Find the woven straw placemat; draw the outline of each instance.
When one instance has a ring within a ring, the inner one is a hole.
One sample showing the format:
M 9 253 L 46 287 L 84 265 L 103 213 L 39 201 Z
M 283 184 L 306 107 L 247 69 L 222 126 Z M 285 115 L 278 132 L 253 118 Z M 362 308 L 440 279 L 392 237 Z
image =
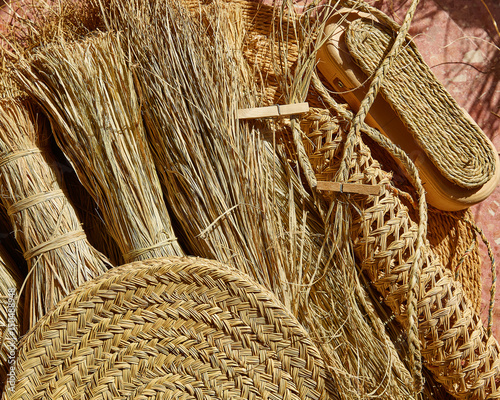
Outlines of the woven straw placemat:
M 305 330 L 271 293 L 251 280 L 245 275 L 217 262 L 193 258 L 162 258 L 133 263 L 116 268 L 79 288 L 64 300 L 25 337 L 20 347 L 17 362 L 17 381 L 14 394 L 7 389 L 4 394 L 5 399 L 204 399 L 291 399 L 325 400 L 330 397 L 324 364 Z

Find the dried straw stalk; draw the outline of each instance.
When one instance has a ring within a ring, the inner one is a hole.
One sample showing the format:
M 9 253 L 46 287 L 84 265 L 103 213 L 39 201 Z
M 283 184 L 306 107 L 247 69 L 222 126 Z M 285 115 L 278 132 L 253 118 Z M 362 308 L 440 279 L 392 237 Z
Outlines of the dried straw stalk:
M 288 162 L 285 148 L 289 145 L 272 124 L 239 124 L 235 119 L 236 108 L 261 105 L 263 88 L 254 85 L 254 76 L 245 67 L 246 63 L 238 51 L 246 34 L 238 9 L 225 10 L 224 4 L 214 1 L 211 7 L 194 18 L 186 9 L 170 3 L 163 5 L 152 2 L 114 2 L 108 23 L 111 28 L 124 31 L 137 67 L 134 71 L 144 105 L 146 125 L 153 155 L 168 202 L 182 229 L 184 243 L 194 255 L 212 257 L 241 269 L 272 290 L 311 333 L 322 350 L 339 390 L 332 397 L 352 399 L 371 394 L 388 394 L 392 398 L 411 399 L 410 379 L 360 283 L 352 265 L 346 265 L 342 259 L 333 260 L 319 211 L 310 195 L 303 190 L 302 182 Z M 206 26 L 199 26 L 194 20 L 205 20 Z
M 241 81 L 217 88 L 220 76 L 216 74 L 218 78 L 209 81 L 220 97 L 209 95 L 213 102 L 202 101 L 192 107 L 193 115 L 185 112 L 172 130 L 178 133 L 169 141 L 178 143 L 179 154 L 171 158 L 181 163 L 172 163 L 166 191 L 170 202 L 181 209 L 179 215 L 190 216 L 182 231 L 190 240 L 195 254 L 216 254 L 223 261 L 239 259 L 252 275 L 279 294 L 281 299 L 290 306 L 316 338 L 335 376 L 340 398 L 355 398 L 379 394 L 394 398 L 409 398 L 409 377 L 383 330 L 352 265 L 338 261 L 334 269 L 327 269 L 331 252 L 321 247 L 324 239 L 324 226 L 311 198 L 301 190 L 302 184 L 288 164 L 283 150 L 288 144 L 276 140 L 276 154 L 270 137 L 268 142 L 262 142 L 258 130 L 248 129 L 247 133 L 229 131 L 223 135 L 212 135 L 210 128 L 218 125 L 219 111 L 213 108 L 229 94 L 223 89 L 243 91 L 249 98 L 249 104 L 240 99 L 241 105 L 259 105 L 259 96 L 251 90 L 245 91 L 249 83 Z M 166 17 L 156 19 L 133 3 L 126 3 L 118 15 L 120 22 L 131 21 L 124 26 L 135 53 L 141 61 L 140 66 L 147 72 L 152 59 L 161 72 L 154 80 L 150 73 L 144 87 L 156 82 L 160 95 L 156 108 L 171 104 L 179 90 L 185 90 L 183 100 L 191 101 L 207 91 L 209 85 L 196 88 L 197 78 L 205 80 L 207 76 L 199 75 L 200 68 L 189 67 L 185 75 L 176 75 L 183 84 L 176 92 L 165 79 L 170 67 L 162 57 L 168 44 L 177 46 L 179 40 L 204 36 L 205 31 L 199 32 L 189 24 L 182 36 L 172 38 L 161 25 Z M 248 28 L 254 21 L 262 32 L 269 33 L 269 22 L 255 19 L 256 3 L 239 2 L 243 10 L 242 25 Z M 192 54 L 197 66 L 210 69 L 211 63 L 204 61 L 207 54 L 199 50 L 206 42 L 191 43 L 197 47 Z M 220 126 L 234 127 L 234 121 L 224 122 L 227 115 L 222 111 L 235 110 L 235 106 L 224 100 L 220 112 L 224 115 Z M 217 31 L 217 26 L 238 30 L 239 24 L 221 17 L 222 23 L 215 21 L 210 29 Z M 173 53 L 177 67 L 181 65 L 186 49 L 184 44 L 180 56 Z M 263 262 L 259 268 L 246 261 L 247 254 Z M 231 182 L 239 182 L 243 195 L 236 190 L 226 191 Z M 215 2 L 211 12 L 218 16 L 219 3 Z M 164 104 L 162 90 L 171 91 Z M 293 49 L 288 49 L 287 59 L 294 59 Z M 205 237 L 196 239 L 191 235 L 205 232 Z M 141 78 L 149 74 L 139 69 L 136 73 Z M 204 147 L 215 138 L 219 141 L 216 145 Z M 156 55 L 148 46 L 159 46 Z M 200 144 L 200 132 L 208 137 Z M 259 184 L 246 186 L 250 178 Z M 247 203 L 252 205 L 232 216 Z M 241 60 L 231 67 L 238 70 Z M 270 7 L 264 13 L 273 16 Z M 233 167 L 238 170 L 233 175 L 229 172 Z M 262 241 L 257 246 L 252 244 L 254 240 Z M 274 263 L 274 259 L 291 261 Z M 254 174 L 262 174 L 263 178 L 255 178 Z M 243 30 L 232 33 L 248 34 Z M 181 135 L 184 129 L 190 134 Z
M 14 362 L 19 339 L 23 332 L 21 326 L 23 311 L 23 301 L 20 297 L 23 278 L 20 274 L 16 265 L 5 248 L 0 245 L 0 392 L 5 383 L 10 372 L 11 366 L 15 367 Z
M 73 166 L 82 184 L 90 193 L 99 207 L 110 234 L 116 242 L 126 262 L 170 255 L 183 255 L 173 231 L 143 129 L 140 107 L 133 84 L 132 75 L 118 36 L 113 33 L 94 37 L 80 42 L 68 43 L 62 42 L 36 54 L 30 62 L 19 64 L 16 76 L 19 86 L 36 99 L 49 115 L 57 142 Z
M 10 99 L 1 99 L 0 106 L 0 195 L 14 228 L 16 238 L 24 254 L 29 270 L 24 323 L 30 327 L 59 301 L 81 284 L 101 274 L 111 267 L 107 259 L 90 245 L 72 206 L 68 201 L 64 192 L 65 188 L 51 165 L 54 163 L 47 149 L 43 148 L 43 139 L 46 135 L 46 124 L 37 119 L 36 113 L 30 108 L 24 107 L 17 101 Z

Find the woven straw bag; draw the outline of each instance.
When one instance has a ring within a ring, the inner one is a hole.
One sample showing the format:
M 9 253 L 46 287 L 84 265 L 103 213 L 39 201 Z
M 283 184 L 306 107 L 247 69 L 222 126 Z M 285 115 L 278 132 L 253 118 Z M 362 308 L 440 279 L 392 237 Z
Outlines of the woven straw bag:
M 427 242 L 422 250 L 423 263 L 419 285 L 417 289 L 417 311 L 415 317 L 418 322 L 418 333 L 424 365 L 433 372 L 433 376 L 455 397 L 461 399 L 492 399 L 500 397 L 500 347 L 493 336 L 488 336 L 479 316 L 472 303 L 465 294 L 461 284 L 455 280 L 450 269 L 446 269 L 437 255 Z M 360 141 L 357 145 L 351 163 L 353 171 L 349 182 L 381 185 L 385 188 L 381 196 L 351 196 L 350 201 L 356 211 L 351 233 L 355 252 L 363 269 L 402 325 L 408 328 L 411 323 L 408 318 L 408 290 L 410 282 L 410 269 L 415 258 L 418 229 L 402 199 L 391 190 L 391 174 L 382 170 L 379 163 L 372 157 L 370 149 Z M 314 147 L 309 139 L 305 151 L 316 156 L 317 162 L 312 165 L 318 172 L 322 171 L 322 178 L 327 179 L 327 171 L 332 174 L 338 167 L 340 155 L 338 143 L 342 142 L 343 133 L 333 116 L 326 110 L 316 109 L 302 119 L 302 126 L 307 138 L 314 139 Z M 323 162 L 319 161 L 319 154 L 324 155 Z M 332 126 L 338 127 L 332 132 Z
M 274 295 L 238 271 L 216 262 L 203 259 L 173 257 L 132 263 L 114 269 L 77 289 L 48 314 L 26 335 L 21 344 L 17 362 L 17 381 L 14 392 L 5 389 L 3 399 L 154 399 L 264 399 L 325 400 L 330 397 L 326 369 L 307 333 L 290 313 L 275 299 Z

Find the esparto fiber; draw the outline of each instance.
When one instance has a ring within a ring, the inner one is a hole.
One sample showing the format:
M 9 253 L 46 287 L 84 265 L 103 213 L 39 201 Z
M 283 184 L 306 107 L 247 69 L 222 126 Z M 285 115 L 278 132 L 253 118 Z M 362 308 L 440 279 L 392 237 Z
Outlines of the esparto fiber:
M 479 188 L 491 179 L 495 171 L 495 155 L 484 134 L 473 120 L 465 114 L 454 99 L 444 88 L 425 63 L 413 42 L 408 39 L 402 47 L 381 88 L 381 93 L 392 106 L 420 146 L 438 169 L 442 175 L 459 186 L 470 189 Z M 391 31 L 382 25 L 361 19 L 351 22 L 346 33 L 346 43 L 350 53 L 368 77 L 374 73 L 393 39 Z
M 156 257 L 184 254 L 174 234 L 144 132 L 140 104 L 135 91 L 132 73 L 120 40 L 120 35 L 116 33 L 107 33 L 89 37 L 80 41 L 54 43 L 34 54 L 30 60 L 24 60 L 17 65 L 15 78 L 19 86 L 37 101 L 49 117 L 57 143 L 73 166 L 81 182 L 97 203 L 108 231 L 117 244 L 126 262 Z
M 455 397 L 461 399 L 474 399 L 499 398 L 500 369 L 499 346 L 494 336 L 488 337 L 479 315 L 463 292 L 461 284 L 455 280 L 450 270 L 445 269 L 427 243 L 424 248 L 422 270 L 418 290 L 418 327 L 425 367 L 431 370 L 435 378 Z M 393 192 L 387 188 L 390 184 L 390 174 L 383 171 L 377 161 L 372 158 L 369 149 L 360 142 L 351 162 L 352 176 L 349 182 L 384 185 L 386 189 L 382 196 L 352 196 L 350 200 L 355 210 L 352 226 L 352 236 L 355 251 L 361 266 L 399 321 L 405 326 L 408 322 L 406 313 L 409 270 L 415 258 L 416 224 L 410 217 L 407 209 Z

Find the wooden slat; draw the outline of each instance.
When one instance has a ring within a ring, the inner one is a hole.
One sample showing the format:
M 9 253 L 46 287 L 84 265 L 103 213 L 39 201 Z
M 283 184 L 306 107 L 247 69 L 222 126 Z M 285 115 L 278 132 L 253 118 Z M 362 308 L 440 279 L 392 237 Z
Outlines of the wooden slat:
M 245 109 L 239 109 L 237 112 L 237 119 L 250 119 L 263 118 L 284 116 L 296 114 L 304 113 L 309 111 L 309 105 L 306 101 L 305 103 L 300 103 L 284 105 L 275 105 L 266 107 L 262 107 Z
M 381 195 L 384 188 L 380 185 L 371 185 L 361 184 L 345 183 L 335 182 L 317 181 L 317 190 L 338 192 L 345 193 L 351 193 L 367 195 Z

